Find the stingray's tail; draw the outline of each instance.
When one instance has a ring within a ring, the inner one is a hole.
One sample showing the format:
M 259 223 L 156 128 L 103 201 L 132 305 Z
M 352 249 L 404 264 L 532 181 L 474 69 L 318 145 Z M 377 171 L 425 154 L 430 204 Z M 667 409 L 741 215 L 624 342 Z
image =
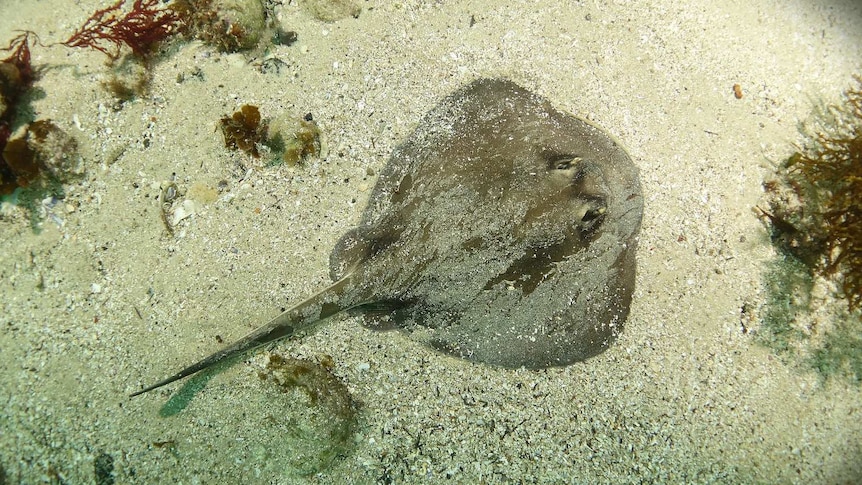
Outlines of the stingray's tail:
M 130 395 L 132 397 L 148 392 L 189 376 L 231 358 L 276 340 L 290 336 L 322 320 L 355 306 L 357 302 L 351 302 L 352 298 L 345 298 L 344 294 L 352 275 L 347 275 L 330 286 L 282 313 L 263 326 L 225 348 L 213 354 L 167 378 Z

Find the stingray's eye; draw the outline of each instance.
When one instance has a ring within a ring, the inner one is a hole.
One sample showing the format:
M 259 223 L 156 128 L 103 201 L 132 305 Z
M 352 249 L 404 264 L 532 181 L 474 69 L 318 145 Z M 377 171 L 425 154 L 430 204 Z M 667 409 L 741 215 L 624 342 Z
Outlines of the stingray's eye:
M 569 170 L 575 166 L 581 161 L 581 157 L 570 157 L 572 158 L 562 159 L 557 161 L 555 169 L 559 170 Z
M 542 154 L 547 162 L 548 170 L 561 170 L 563 171 L 571 169 L 577 166 L 582 159 L 578 156 L 570 154 L 548 153 L 549 154 Z
M 590 222 L 598 220 L 604 216 L 606 212 L 606 209 L 603 205 L 602 207 L 598 207 L 587 211 L 582 218 L 582 222 Z
M 607 211 L 606 201 L 602 198 L 596 198 L 588 201 L 588 206 L 581 218 L 580 228 L 583 236 L 587 236 L 593 234 L 604 222 Z

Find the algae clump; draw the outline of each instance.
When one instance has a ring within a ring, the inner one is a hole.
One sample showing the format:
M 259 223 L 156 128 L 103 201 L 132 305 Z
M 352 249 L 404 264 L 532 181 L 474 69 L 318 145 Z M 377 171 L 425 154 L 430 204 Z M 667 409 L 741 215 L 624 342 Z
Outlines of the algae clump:
M 772 240 L 784 258 L 767 272 L 767 287 L 770 296 L 765 308 L 764 327 L 768 332 L 766 340 L 774 348 L 799 350 L 810 364 L 824 375 L 845 374 L 858 382 L 862 382 L 862 262 L 862 77 L 855 76 L 855 85 L 845 92 L 842 103 L 824 107 L 802 129 L 803 143 L 778 167 L 774 178 L 764 183 L 766 208 L 757 207 L 770 228 Z

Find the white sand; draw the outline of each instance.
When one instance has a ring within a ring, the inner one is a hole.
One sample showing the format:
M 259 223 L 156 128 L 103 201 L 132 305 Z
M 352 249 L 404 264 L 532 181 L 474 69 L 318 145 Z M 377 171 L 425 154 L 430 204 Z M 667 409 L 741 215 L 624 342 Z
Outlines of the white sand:
M 278 8 L 284 26 L 299 33 L 298 43 L 274 50 L 289 66 L 279 74 L 262 74 L 241 55 L 224 56 L 201 44 L 184 44 L 155 67 L 152 94 L 113 110 L 114 100 L 99 84 L 106 74 L 103 54 L 34 46 L 34 64 L 49 67 L 36 85 L 45 93 L 31 104 L 39 118 L 50 118 L 78 138 L 88 165 L 87 179 L 68 188 L 68 198 L 55 211 L 63 226 L 47 219 L 40 235 L 14 210 L 0 218 L 0 462 L 10 483 L 93 483 L 95 456 L 111 455 L 117 483 L 301 483 L 285 469 L 291 410 L 256 373 L 266 360 L 263 352 L 217 376 L 178 415 L 158 416 L 177 385 L 130 400 L 132 392 L 219 348 L 215 335 L 231 341 L 327 283 L 327 255 L 339 236 L 357 222 L 375 177 L 393 149 L 441 97 L 479 76 L 505 76 L 549 98 L 559 108 L 594 121 L 622 141 L 641 170 L 645 204 L 636 295 L 626 330 L 610 351 L 581 364 L 538 372 L 494 369 L 435 354 L 399 334 L 367 331 L 356 318 L 335 318 L 308 338 L 278 344 L 278 352 L 305 357 L 331 354 L 338 374 L 362 404 L 355 450 L 312 483 L 433 483 L 450 479 L 457 483 L 849 483 L 862 479 L 862 390 L 842 379 L 821 382 L 816 374 L 786 365 L 741 330 L 741 306 L 763 304 L 763 265 L 776 255 L 752 209 L 762 195 L 761 181 L 798 139 L 797 126 L 818 102 L 836 100 L 862 66 L 862 6 L 856 1 L 620 1 L 408 2 L 364 2 L 361 16 L 325 25 L 291 4 Z M 312 113 L 326 134 L 330 155 L 301 168 L 265 168 L 225 148 L 215 122 L 244 103 L 258 104 L 266 117 L 285 112 Z M 45 43 L 63 39 L 104 1 L 4 0 L 0 6 L 0 39 L 12 38 L 16 29 L 35 29 Z M 174 238 L 167 235 L 160 218 L 158 184 L 175 175 L 180 189 L 226 180 L 228 194 L 179 224 Z M 738 82 L 745 96 L 736 100 L 731 87 Z

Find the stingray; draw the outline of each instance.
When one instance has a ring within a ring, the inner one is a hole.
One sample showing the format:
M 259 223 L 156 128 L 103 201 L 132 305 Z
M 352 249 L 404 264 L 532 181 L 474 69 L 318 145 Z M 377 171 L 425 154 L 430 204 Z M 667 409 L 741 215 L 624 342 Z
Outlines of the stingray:
M 350 310 L 363 313 L 366 326 L 382 329 L 401 329 L 421 343 L 471 361 L 509 368 L 542 368 L 572 364 L 603 352 L 619 334 L 629 313 L 635 281 L 637 240 L 644 208 L 638 171 L 624 149 L 598 127 L 554 108 L 548 101 L 508 80 L 480 79 L 459 89 L 441 101 L 420 122 L 417 128 L 395 151 L 380 174 L 358 226 L 343 235 L 329 257 L 333 284 L 289 309 L 244 338 L 169 377 L 132 395 L 143 394 L 281 338 L 288 337 L 336 314 Z

